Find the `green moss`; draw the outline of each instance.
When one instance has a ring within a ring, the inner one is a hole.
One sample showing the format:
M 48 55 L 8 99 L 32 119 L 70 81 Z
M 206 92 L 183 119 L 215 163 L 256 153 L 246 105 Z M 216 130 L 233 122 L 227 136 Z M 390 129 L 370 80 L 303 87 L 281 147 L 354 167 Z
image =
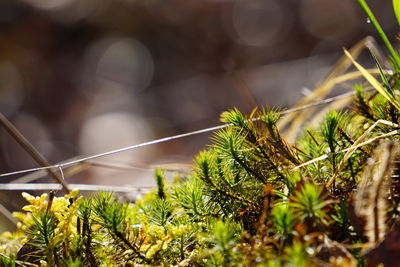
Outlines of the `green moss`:
M 102 192 L 84 199 L 73 192 L 62 198 L 44 195 L 36 198 L 24 193 L 30 204 L 23 209 L 28 212 L 14 214 L 21 222 L 15 234 L 3 233 L 0 237 L 0 263 L 4 266 L 13 266 L 17 264 L 49 266 L 237 266 L 300 266 L 332 264 L 336 266 L 352 266 L 365 264 L 363 244 L 377 246 L 366 239 L 368 231 L 391 231 L 396 224 L 400 201 L 397 177 L 386 179 L 396 168 L 399 114 L 396 107 L 398 91 L 390 87 L 390 83 L 399 84 L 399 75 L 384 75 L 381 69 L 382 84 L 392 93 L 390 99 L 379 94 L 366 92 L 361 85 L 355 85 L 354 109 L 343 111 L 328 111 L 319 127 L 306 128 L 294 144 L 289 146 L 276 126 L 282 114 L 276 109 L 256 109 L 248 116 L 236 109 L 224 112 L 220 119 L 230 126 L 215 133 L 210 147 L 197 155 L 193 172 L 183 175 L 170 185 L 161 170 L 156 171 L 157 188 L 134 203 L 119 203 L 111 193 Z M 374 151 L 383 135 L 391 145 L 382 146 L 383 151 Z M 359 199 L 352 197 L 354 191 L 365 192 L 357 195 Z M 353 210 L 356 205 L 366 210 Z M 360 214 L 373 214 L 363 218 Z M 371 225 L 380 225 L 371 230 Z M 380 237 L 383 233 L 373 233 Z

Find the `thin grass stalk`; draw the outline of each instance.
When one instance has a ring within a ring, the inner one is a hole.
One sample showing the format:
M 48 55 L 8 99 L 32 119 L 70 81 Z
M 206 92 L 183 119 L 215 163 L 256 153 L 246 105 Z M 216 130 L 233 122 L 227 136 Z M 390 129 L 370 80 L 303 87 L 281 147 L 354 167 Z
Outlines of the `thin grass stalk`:
M 387 48 L 393 60 L 397 73 L 400 69 L 400 58 L 398 54 L 394 49 L 389 40 L 387 36 L 378 22 L 376 18 L 370 9 L 365 0 L 358 0 L 358 2 L 366 15 L 371 22 L 375 29 Z

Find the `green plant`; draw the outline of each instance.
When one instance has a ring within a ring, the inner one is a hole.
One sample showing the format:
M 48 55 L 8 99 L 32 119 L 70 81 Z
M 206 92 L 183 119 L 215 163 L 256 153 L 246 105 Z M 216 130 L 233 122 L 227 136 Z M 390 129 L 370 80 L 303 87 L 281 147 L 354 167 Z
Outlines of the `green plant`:
M 332 109 L 321 111 L 314 116 L 322 118 L 318 124 L 306 125 L 307 117 L 300 117 L 293 121 L 293 125 L 304 125 L 291 145 L 284 138 L 291 135 L 290 127 L 282 130 L 279 123 L 290 111 L 267 108 L 256 108 L 248 116 L 235 108 L 221 114 L 221 121 L 227 125 L 214 134 L 211 145 L 195 158 L 193 172 L 182 174 L 171 183 L 162 170 L 156 170 L 155 176 L 157 187 L 134 203 L 120 202 L 112 193 L 102 192 L 92 196 L 78 197 L 76 190 L 62 197 L 44 194 L 39 197 L 23 194 L 29 205 L 24 207 L 25 213 L 13 214 L 20 222 L 16 234 L 6 233 L 0 236 L 0 264 L 7 266 L 25 265 L 30 266 L 284 266 L 352 266 L 379 263 L 389 264 L 386 255 L 399 249 L 394 240 L 400 233 L 398 225 L 400 196 L 398 137 L 400 133 L 399 71 L 400 59 L 364 0 L 358 0 L 390 52 L 395 72 L 385 70 L 371 48 L 372 59 L 376 62 L 376 71 L 368 71 L 355 61 L 352 54 L 346 51 L 348 63 L 352 62 L 358 70 L 358 75 L 362 75 L 376 91 L 367 90 L 365 85 L 355 84 L 352 108 L 338 111 Z M 399 1 L 393 1 L 397 19 L 399 12 Z M 311 108 L 304 105 L 296 110 Z
M 294 211 L 297 215 L 301 221 L 302 221 L 312 228 L 316 228 L 320 230 L 326 230 L 323 228 L 329 225 L 329 218 L 327 209 L 334 204 L 334 200 L 327 200 L 328 196 L 324 191 L 323 193 L 324 188 L 320 186 L 315 185 L 311 183 L 305 183 L 298 186 L 292 196 L 290 204 Z

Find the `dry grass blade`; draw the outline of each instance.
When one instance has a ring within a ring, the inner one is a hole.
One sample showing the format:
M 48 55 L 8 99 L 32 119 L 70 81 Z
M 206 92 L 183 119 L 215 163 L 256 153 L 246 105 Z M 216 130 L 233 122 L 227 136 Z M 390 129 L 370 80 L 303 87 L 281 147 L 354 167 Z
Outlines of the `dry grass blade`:
M 83 184 L 70 184 L 71 189 L 76 189 L 80 191 L 93 191 L 95 192 L 100 191 L 104 191 L 126 193 L 146 193 L 151 187 L 136 187 L 128 185 L 123 186 L 107 185 Z M 62 185 L 56 183 L 4 183 L 0 185 L 0 190 L 15 191 L 37 191 L 60 190 Z
M 107 161 L 91 161 L 81 162 L 63 168 L 60 166 L 57 168 L 61 169 L 65 177 L 70 177 L 74 175 L 84 171 L 92 167 L 120 170 L 123 171 L 142 171 L 153 172 L 158 169 L 169 172 L 187 172 L 192 170 L 192 164 L 174 163 L 165 164 L 149 165 L 151 166 L 128 162 L 114 162 L 109 160 Z M 25 175 L 10 182 L 11 183 L 27 183 L 31 182 L 36 181 L 46 176 L 46 170 L 40 170 L 35 172 Z M 77 159 L 75 158 L 70 160 Z
M 382 86 L 380 82 L 371 75 L 368 70 L 367 70 L 354 60 L 354 59 L 351 55 L 347 50 L 344 50 L 345 55 L 351 60 L 354 65 L 362 74 L 369 83 L 381 94 L 392 104 L 399 110 L 400 110 L 400 103 Z
M 361 142 L 361 141 L 365 139 L 372 130 L 379 125 L 384 125 L 396 128 L 399 128 L 399 125 L 396 124 L 388 121 L 382 120 L 378 120 L 371 126 L 355 141 L 351 147 L 349 147 L 346 153 L 343 158 L 338 165 L 336 172 L 334 174 L 327 183 L 325 187 L 329 188 L 337 176 L 340 171 L 349 159 L 359 146 L 358 146 Z
M 22 170 L 5 173 L 0 174 L 0 177 L 3 177 L 13 175 L 21 174 L 31 172 L 53 169 L 64 168 L 75 165 L 79 163 L 85 162 L 96 159 L 123 152 L 139 148 L 157 144 L 178 139 L 190 136 L 199 134 L 206 133 L 218 130 L 231 126 L 230 124 L 224 124 L 202 129 L 190 132 L 162 138 L 146 142 L 124 147 L 105 152 L 84 157 L 80 158 L 76 158 L 70 161 L 65 161 L 65 162 L 53 165 L 47 164 L 49 165 L 36 168 L 24 169 Z
M 282 133 L 288 140 L 289 138 L 291 143 L 295 140 L 298 134 L 301 130 L 303 124 L 311 117 L 315 117 L 310 115 L 316 110 L 311 108 L 307 110 L 302 109 L 296 114 L 290 114 L 283 117 L 278 123 L 279 129 L 283 129 Z M 355 71 L 356 72 L 351 72 L 332 78 L 328 81 L 326 81 L 319 87 L 309 96 L 305 97 L 300 103 L 312 96 L 315 97 L 311 100 L 318 102 L 315 98 L 319 99 L 330 93 L 335 85 L 354 80 L 358 79 L 362 77 L 362 73 Z M 339 109 L 344 106 L 345 103 L 342 101 L 335 101 L 329 108 Z M 323 95 L 319 95 L 314 92 L 318 92 L 321 87 L 329 90 Z M 368 69 L 368 72 L 372 74 L 379 74 L 379 69 Z M 327 110 L 323 110 L 316 115 L 320 118 L 325 116 Z M 303 106 L 311 105 L 312 102 L 307 101 L 305 102 L 310 104 L 304 104 Z M 298 105 L 298 104 L 293 108 L 294 110 Z M 288 126 L 287 130 L 284 128 Z
M 400 134 L 400 130 L 395 130 L 378 136 L 376 136 L 356 145 L 353 144 L 353 146 L 347 148 L 337 152 L 335 152 L 336 154 L 348 152 L 348 151 L 353 150 L 353 151 L 363 146 L 371 144 L 376 141 L 385 138 Z M 328 158 L 328 154 L 325 154 L 321 156 L 310 160 L 303 163 L 293 168 L 292 170 L 296 170 L 300 168 L 305 167 L 309 165 Z M 329 182 L 325 186 L 328 187 L 332 184 L 333 180 L 333 178 L 331 178 Z
M 350 59 L 347 56 L 343 55 L 338 61 L 324 80 L 313 92 L 313 93 L 303 98 L 296 106 L 302 106 L 312 102 L 318 99 L 322 99 L 331 92 L 335 85 L 341 82 L 360 77 L 359 74 L 353 75 L 355 74 L 339 76 L 339 74 L 343 73 L 350 67 L 351 63 Z M 315 109 L 309 109 L 309 110 L 295 114 L 289 114 L 281 119 L 278 124 L 279 129 L 285 129 L 289 125 L 289 127 L 283 134 L 290 143 L 294 141 L 302 124 L 307 120 L 314 110 Z M 380 58 L 380 53 L 372 37 L 366 37 L 360 41 L 349 50 L 353 57 L 357 58 L 365 48 L 369 48 L 371 50 Z
M 387 229 L 386 219 L 388 206 L 388 199 L 390 191 L 392 166 L 395 156 L 398 152 L 397 145 L 390 141 L 386 141 L 377 147 L 373 156 L 369 161 L 364 171 L 354 197 L 354 211 L 357 217 L 365 221 L 365 227 L 364 231 L 371 245 L 375 245 L 379 242 L 382 241 L 386 233 Z
M 35 181 L 45 177 L 47 172 L 47 170 L 38 170 L 38 171 L 28 174 L 16 179 L 11 181 L 10 183 L 27 183 Z M 85 170 L 90 167 L 90 164 L 86 162 L 80 162 L 82 163 L 78 163 L 75 165 L 69 166 L 62 169 L 63 173 L 66 178 L 72 176 Z
M 144 166 L 137 166 L 130 163 L 126 164 L 108 162 L 92 161 L 86 161 L 82 162 L 79 162 L 74 165 L 70 165 L 65 167 L 62 167 L 63 162 L 56 165 L 61 169 L 65 177 L 70 177 L 76 174 L 84 171 L 91 167 L 99 167 L 111 169 L 125 170 L 129 171 L 130 170 L 135 170 L 154 171 L 154 169 L 150 167 Z M 31 182 L 36 181 L 46 176 L 46 170 L 39 170 L 32 173 L 25 175 L 10 182 L 11 183 L 27 183 Z M 76 157 L 70 159 L 64 162 L 73 161 L 77 159 Z

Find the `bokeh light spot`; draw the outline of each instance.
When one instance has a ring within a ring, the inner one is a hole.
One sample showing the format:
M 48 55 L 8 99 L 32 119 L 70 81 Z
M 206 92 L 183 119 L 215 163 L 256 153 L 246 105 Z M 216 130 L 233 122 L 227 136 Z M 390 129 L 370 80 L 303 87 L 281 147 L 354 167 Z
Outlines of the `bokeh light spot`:
M 80 147 L 81 153 L 87 155 L 104 152 L 110 150 L 132 145 L 152 139 L 152 131 L 145 119 L 130 113 L 122 112 L 112 112 L 96 116 L 88 119 L 84 124 L 81 130 L 80 139 Z M 112 156 L 107 157 L 129 160 L 135 159 L 145 159 L 151 149 L 151 148 L 144 150 L 132 150 Z
M 141 91 L 149 85 L 152 79 L 154 70 L 154 65 L 152 57 L 147 48 L 139 42 L 133 39 L 128 38 L 126 39 L 121 39 L 111 42 L 100 57 L 97 68 L 97 77 L 100 79 L 104 79 L 114 81 L 125 85 L 136 91 Z
M 37 8 L 44 9 L 49 9 L 47 10 L 56 9 L 60 9 L 65 7 L 71 4 L 77 0 L 23 0 L 27 3 L 28 3 Z
M 274 44 L 282 38 L 283 14 L 282 7 L 281 7 L 273 1 L 259 0 L 245 1 L 240 0 L 236 1 L 232 15 L 232 19 L 233 27 L 240 41 L 247 45 L 256 46 L 270 45 Z

